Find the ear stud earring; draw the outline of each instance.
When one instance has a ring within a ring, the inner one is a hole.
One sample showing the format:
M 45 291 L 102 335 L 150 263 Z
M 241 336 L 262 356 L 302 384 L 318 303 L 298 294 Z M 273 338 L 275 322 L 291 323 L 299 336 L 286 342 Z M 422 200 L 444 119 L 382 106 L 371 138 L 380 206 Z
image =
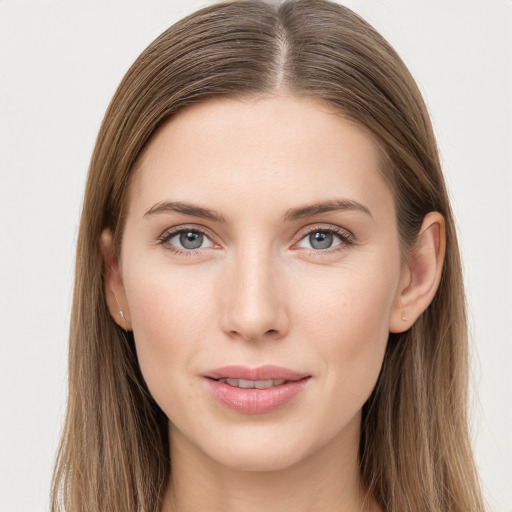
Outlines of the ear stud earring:
M 406 321 L 407 319 L 407 315 L 403 307 L 401 299 L 400 300 L 400 307 L 402 311 L 402 317 L 401 315 L 402 321 Z
M 122 309 L 119 309 L 118 311 L 118 315 L 122 318 L 124 326 L 124 330 L 127 331 L 127 324 L 125 315 Z M 114 292 L 112 291 L 113 294 L 119 308 L 121 308 L 120 304 Z

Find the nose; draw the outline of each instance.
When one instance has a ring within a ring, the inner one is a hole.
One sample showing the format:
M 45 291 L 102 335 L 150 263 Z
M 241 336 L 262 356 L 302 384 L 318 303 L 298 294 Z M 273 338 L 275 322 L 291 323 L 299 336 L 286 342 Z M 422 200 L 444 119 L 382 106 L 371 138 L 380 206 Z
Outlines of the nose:
M 248 255 L 239 254 L 231 263 L 220 289 L 222 309 L 219 316 L 222 330 L 229 336 L 234 339 L 238 338 L 247 341 L 256 341 L 266 339 L 278 339 L 284 337 L 288 331 L 289 325 L 289 319 L 286 309 L 286 289 L 282 275 L 276 262 L 272 260 L 272 256 L 262 253 Z

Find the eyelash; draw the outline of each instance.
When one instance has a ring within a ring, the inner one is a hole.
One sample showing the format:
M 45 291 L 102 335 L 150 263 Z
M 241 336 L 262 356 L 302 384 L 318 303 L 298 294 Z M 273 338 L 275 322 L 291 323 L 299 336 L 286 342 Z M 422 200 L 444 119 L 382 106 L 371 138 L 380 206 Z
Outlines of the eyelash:
M 341 243 L 329 249 L 306 249 L 307 252 L 315 257 L 321 257 L 324 255 L 331 255 L 341 251 L 347 247 L 353 245 L 354 241 L 354 236 L 346 230 L 335 227 L 327 227 L 317 226 L 302 234 L 298 240 L 300 242 L 313 233 L 319 232 L 336 235 L 340 240 Z M 191 232 L 203 234 L 208 238 L 212 238 L 208 231 L 197 227 L 189 227 L 185 226 L 174 230 L 164 232 L 158 239 L 159 244 L 165 246 L 165 249 L 181 257 L 189 257 L 197 254 L 203 249 L 180 249 L 170 244 L 169 240 L 175 236 L 185 232 Z

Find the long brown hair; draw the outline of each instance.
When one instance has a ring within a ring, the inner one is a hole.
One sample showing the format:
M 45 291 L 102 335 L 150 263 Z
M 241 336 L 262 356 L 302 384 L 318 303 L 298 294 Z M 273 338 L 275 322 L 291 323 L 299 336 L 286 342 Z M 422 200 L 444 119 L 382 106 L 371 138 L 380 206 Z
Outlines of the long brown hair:
M 277 7 L 255 0 L 215 4 L 190 15 L 165 31 L 142 53 L 124 77 L 106 113 L 97 140 L 90 167 L 78 239 L 75 288 L 70 333 L 68 411 L 54 476 L 52 510 L 100 512 L 152 512 L 157 510 L 171 471 L 166 417 L 152 399 L 139 369 L 131 333 L 126 333 L 113 322 L 105 301 L 100 233 L 108 226 L 114 234 L 114 251 L 119 251 L 123 228 L 123 208 L 134 162 L 155 131 L 180 108 L 216 95 L 239 96 L 269 95 L 279 90 L 324 101 L 349 118 L 369 128 L 386 157 L 381 170 L 395 196 L 399 234 L 404 251 L 411 250 L 425 214 L 440 211 L 446 222 L 447 249 L 441 284 L 432 303 L 407 333 L 390 335 L 379 381 L 363 410 L 360 446 L 361 475 L 365 486 L 386 511 L 419 512 L 427 511 L 474 512 L 484 510 L 468 435 L 467 406 L 468 354 L 464 294 L 456 233 L 429 116 L 417 86 L 399 56 L 373 28 L 349 9 L 325 0 L 290 0 Z

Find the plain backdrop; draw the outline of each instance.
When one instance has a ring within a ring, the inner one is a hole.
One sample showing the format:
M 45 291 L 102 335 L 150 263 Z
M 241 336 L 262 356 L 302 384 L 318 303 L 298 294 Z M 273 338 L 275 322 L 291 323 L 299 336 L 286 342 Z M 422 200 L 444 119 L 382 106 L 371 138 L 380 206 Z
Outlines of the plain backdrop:
M 52 465 L 65 410 L 67 341 L 77 227 L 88 162 L 104 111 L 122 76 L 141 50 L 173 22 L 206 3 L 196 1 L 0 0 L 0 75 L 1 79 L 0 188 L 1 249 L 0 298 L 0 512 L 37 512 L 47 510 Z M 355 0 L 345 2 L 378 28 L 404 58 L 420 85 L 432 116 L 460 232 L 470 308 L 473 362 L 472 424 L 477 459 L 491 511 L 512 512 L 512 170 L 512 40 L 512 0 Z

